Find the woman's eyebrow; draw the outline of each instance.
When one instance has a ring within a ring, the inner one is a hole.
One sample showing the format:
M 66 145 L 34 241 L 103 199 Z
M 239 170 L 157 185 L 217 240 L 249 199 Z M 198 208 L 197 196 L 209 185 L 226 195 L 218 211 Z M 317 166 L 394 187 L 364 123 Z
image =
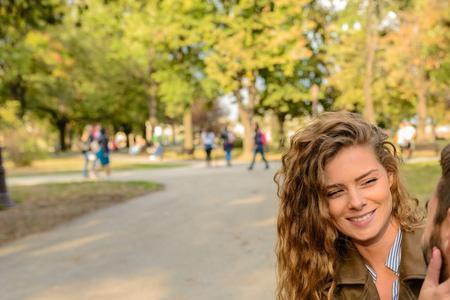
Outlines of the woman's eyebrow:
M 326 189 L 339 188 L 345 185 L 341 184 L 337 183 L 338 184 L 334 184 L 326 186 Z
M 372 169 L 367 172 L 359 176 L 354 180 L 357 181 L 358 181 L 367 176 L 370 175 L 370 174 L 378 171 L 378 169 Z M 335 184 L 327 185 L 326 187 L 327 189 L 332 188 L 345 186 L 343 184 L 337 183 Z
M 379 170 L 377 169 L 372 169 L 356 178 L 355 181 L 358 181 L 374 172 L 376 172 Z

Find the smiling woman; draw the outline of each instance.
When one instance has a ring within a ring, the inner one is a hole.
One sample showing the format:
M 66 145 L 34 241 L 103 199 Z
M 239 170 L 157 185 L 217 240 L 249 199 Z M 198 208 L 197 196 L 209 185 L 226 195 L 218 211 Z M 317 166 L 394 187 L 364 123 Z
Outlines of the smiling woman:
M 280 203 L 277 226 L 278 232 L 277 252 L 278 266 L 277 299 L 416 299 L 425 275 L 425 266 L 420 248 L 422 211 L 418 209 L 417 202 L 409 197 L 399 177 L 398 158 L 395 149 L 381 129 L 366 122 L 356 114 L 345 112 L 323 113 L 293 136 L 290 147 L 283 156 L 281 170 L 275 175 Z
M 384 167 L 380 164 L 374 152 L 370 146 L 350 146 L 343 149 L 326 164 L 325 169 L 329 213 L 338 230 L 352 239 L 357 247 L 361 244 L 376 244 L 389 233 L 392 241 L 399 227 L 396 220 L 391 221 L 392 205 L 392 198 L 390 190 L 392 183 L 393 174 L 388 174 Z M 342 166 L 346 166 L 346 172 L 342 172 Z

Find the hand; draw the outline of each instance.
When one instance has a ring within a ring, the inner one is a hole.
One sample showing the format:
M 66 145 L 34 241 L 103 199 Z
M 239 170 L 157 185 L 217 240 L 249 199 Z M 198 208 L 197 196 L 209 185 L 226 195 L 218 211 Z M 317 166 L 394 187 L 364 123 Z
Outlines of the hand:
M 450 278 L 443 283 L 439 284 L 440 271 L 442 263 L 442 259 L 440 250 L 434 247 L 432 251 L 432 256 L 427 270 L 427 274 L 423 283 L 419 297 L 419 300 L 435 300 L 439 299 L 444 300 L 450 300 Z

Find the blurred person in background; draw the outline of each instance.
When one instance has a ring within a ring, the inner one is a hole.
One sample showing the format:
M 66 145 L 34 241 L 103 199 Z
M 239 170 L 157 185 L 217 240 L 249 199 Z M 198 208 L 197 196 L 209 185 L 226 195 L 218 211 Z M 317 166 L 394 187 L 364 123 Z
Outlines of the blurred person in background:
M 215 147 L 215 135 L 211 128 L 209 126 L 206 131 L 203 131 L 201 135 L 203 147 L 204 147 L 206 163 L 207 167 L 211 166 L 212 152 Z
M 82 135 L 81 138 L 81 148 L 84 159 L 83 176 L 87 178 L 88 177 L 94 177 L 95 163 L 96 157 L 92 150 L 92 143 L 94 142 L 93 129 L 92 125 L 86 125 Z
M 247 170 L 252 170 L 254 166 L 257 154 L 260 154 L 265 164 L 265 169 L 269 169 L 269 164 L 265 156 L 265 150 L 264 148 L 267 142 L 266 140 L 266 136 L 257 123 L 255 124 L 254 143 L 254 148 L 253 157 L 250 165 Z
M 402 121 L 397 132 L 397 145 L 399 146 L 403 157 L 406 154 L 407 159 L 412 157 L 412 155 L 414 147 L 414 139 L 416 134 L 416 130 L 409 121 Z
M 106 175 L 108 176 L 111 174 L 110 161 L 109 139 L 104 128 L 100 128 L 100 134 L 97 141 L 98 141 L 99 148 L 97 152 L 96 151 L 96 155 L 102 167 L 103 171 L 105 171 Z
M 232 158 L 231 153 L 233 149 L 235 140 L 235 135 L 225 127 L 221 134 L 221 138 L 223 141 L 223 150 L 224 148 L 226 162 L 229 167 L 232 165 L 231 160 Z

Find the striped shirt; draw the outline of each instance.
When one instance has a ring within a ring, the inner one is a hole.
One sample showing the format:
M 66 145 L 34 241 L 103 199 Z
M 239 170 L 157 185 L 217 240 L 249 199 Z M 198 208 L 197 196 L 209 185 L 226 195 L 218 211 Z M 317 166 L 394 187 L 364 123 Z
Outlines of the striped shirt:
M 393 282 L 392 291 L 392 300 L 399 300 L 399 270 L 401 258 L 401 248 L 402 234 L 401 230 L 399 230 L 394 241 L 394 243 L 390 251 L 386 261 L 384 265 L 397 275 L 397 279 Z M 377 278 L 377 274 L 370 266 L 366 264 L 366 267 L 373 281 L 376 282 Z

